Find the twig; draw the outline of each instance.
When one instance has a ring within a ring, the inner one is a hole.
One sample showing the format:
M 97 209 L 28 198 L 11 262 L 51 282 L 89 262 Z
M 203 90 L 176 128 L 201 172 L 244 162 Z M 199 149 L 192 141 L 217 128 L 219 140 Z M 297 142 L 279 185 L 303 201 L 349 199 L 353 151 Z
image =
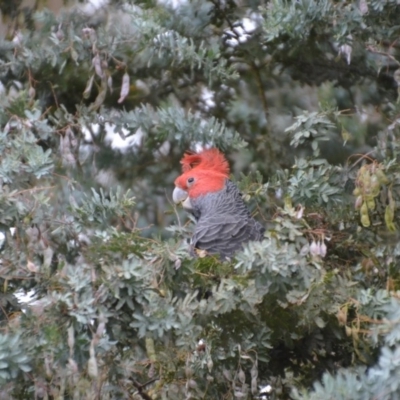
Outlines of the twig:
M 56 106 L 57 110 L 59 107 L 59 105 L 58 100 L 56 94 L 54 90 L 54 88 L 51 82 L 49 81 L 48 81 L 50 85 L 53 96 Z
M 268 120 L 269 112 L 268 104 L 260 72 L 260 69 L 255 62 L 256 61 L 252 61 L 249 64 L 254 72 L 257 85 L 264 113 L 266 120 Z M 266 145 L 268 152 L 268 159 L 273 161 L 274 157 L 273 154 L 273 150 L 271 144 L 269 129 L 267 128 L 265 132 L 267 137 L 264 141 Z
M 22 190 L 21 190 L 17 192 L 11 194 L 10 197 L 16 196 L 26 192 L 30 192 L 39 191 L 43 190 L 52 189 L 56 187 L 56 185 L 52 185 L 54 186 L 38 187 L 33 188 Z
M 134 387 L 138 390 L 138 394 L 145 400 L 153 400 L 147 393 L 142 390 L 145 388 L 145 387 L 159 379 L 158 377 L 150 379 L 150 380 L 143 384 L 141 384 L 134 380 L 132 382 Z
M 367 160 L 368 160 L 373 163 L 374 159 L 368 156 L 374 152 L 374 150 L 372 150 L 365 154 L 362 154 L 358 153 L 350 155 L 348 158 L 348 160 L 353 157 L 359 157 L 350 167 L 350 169 L 354 168 L 357 164 L 366 159 Z
M 398 65 L 400 65 L 400 62 L 393 56 L 389 54 L 382 51 L 380 51 L 376 49 L 372 46 L 367 46 L 367 50 L 373 53 L 385 56 L 394 62 Z
M 211 0 L 211 2 L 215 7 L 216 11 L 221 13 L 229 26 L 233 34 L 236 38 L 238 40 L 240 35 L 237 33 L 233 24 L 230 19 L 226 14 L 221 8 L 219 2 L 215 0 Z

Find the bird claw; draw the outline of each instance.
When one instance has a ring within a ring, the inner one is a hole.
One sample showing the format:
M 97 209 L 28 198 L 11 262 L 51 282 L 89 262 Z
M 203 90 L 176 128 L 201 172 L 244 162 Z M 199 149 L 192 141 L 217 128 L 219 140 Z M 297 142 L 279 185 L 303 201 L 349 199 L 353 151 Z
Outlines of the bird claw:
M 203 258 L 207 256 L 207 254 L 208 254 L 206 250 L 202 249 L 194 249 L 195 254 L 200 258 Z

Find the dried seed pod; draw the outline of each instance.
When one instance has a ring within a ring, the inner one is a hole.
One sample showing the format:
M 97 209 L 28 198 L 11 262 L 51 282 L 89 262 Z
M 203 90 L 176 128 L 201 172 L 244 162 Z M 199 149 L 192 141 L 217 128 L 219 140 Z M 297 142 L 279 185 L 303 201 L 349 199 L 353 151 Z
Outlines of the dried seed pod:
M 368 211 L 368 207 L 366 202 L 363 202 L 363 203 L 360 210 L 361 220 L 361 224 L 365 227 L 369 227 L 370 225 L 370 221 Z
M 380 189 L 381 183 L 380 185 L 379 179 L 376 174 L 371 176 L 371 194 L 373 197 L 377 197 L 379 195 Z
M 245 379 L 246 380 L 244 371 L 240 368 L 239 372 L 238 373 L 238 378 L 239 380 L 242 384 L 245 383 Z
M 366 199 L 367 206 L 369 210 L 374 210 L 375 208 L 375 201 L 373 197 L 371 197 Z
M 386 176 L 382 170 L 383 169 L 379 169 L 376 171 L 376 175 L 381 185 L 382 184 L 386 185 L 390 182 L 389 180 Z
M 394 217 L 394 213 L 390 205 L 387 205 L 385 209 L 385 216 L 384 216 L 386 227 L 387 225 L 388 230 L 393 232 L 396 231 L 396 228 L 393 222 Z

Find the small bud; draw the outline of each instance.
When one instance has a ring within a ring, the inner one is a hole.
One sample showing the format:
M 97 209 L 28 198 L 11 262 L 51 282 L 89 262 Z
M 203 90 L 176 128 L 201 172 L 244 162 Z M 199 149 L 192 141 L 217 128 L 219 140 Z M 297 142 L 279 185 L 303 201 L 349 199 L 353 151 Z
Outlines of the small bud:
M 93 57 L 92 62 L 92 64 L 94 68 L 97 75 L 101 78 L 103 78 L 104 74 L 104 73 L 101 66 L 101 60 L 99 54 L 97 54 Z
M 62 29 L 62 24 L 59 24 L 56 34 L 55 34 L 58 40 L 61 41 L 65 38 L 65 35 Z
M 310 246 L 308 243 L 303 246 L 302 247 L 300 250 L 299 254 L 302 256 L 307 256 L 305 255 L 309 254 L 310 250 Z
M 310 245 L 310 254 L 313 256 L 318 256 L 320 252 L 318 244 L 317 244 L 314 239 Z
M 88 363 L 88 373 L 91 378 L 97 378 L 98 374 L 98 370 L 97 361 L 95 357 L 90 357 Z
M 30 85 L 28 92 L 28 97 L 29 95 L 30 99 L 34 99 L 36 94 L 36 93 L 35 89 L 31 86 Z
M 363 15 L 367 13 L 368 13 L 368 4 L 366 0 L 359 0 L 359 5 L 358 3 L 359 9 L 361 14 Z
M 193 389 L 197 387 L 197 383 L 192 379 L 191 378 L 188 382 L 188 386 Z
M 37 273 L 39 269 L 32 261 L 28 260 L 27 264 L 27 268 L 30 272 Z
M 16 45 L 16 46 L 20 46 L 22 43 L 23 36 L 21 32 L 19 31 L 17 31 L 14 36 L 12 40 L 12 43 Z
M 196 350 L 199 351 L 204 351 L 206 347 L 206 344 L 204 340 L 202 339 L 201 338 L 198 342 L 198 344 Z
M 320 255 L 321 257 L 325 257 L 327 252 L 327 247 L 324 241 L 320 242 Z
M 355 204 L 355 206 L 354 204 L 356 210 L 360 209 L 362 205 L 363 201 L 363 199 L 361 195 L 359 195 L 356 199 Z
M 122 103 L 125 99 L 129 93 L 130 85 L 130 78 L 128 73 L 125 73 L 123 76 L 120 94 L 120 98 L 118 99 L 118 103 Z
M 110 91 L 111 94 L 113 91 L 113 79 L 111 75 L 109 75 L 107 79 L 107 85 Z
M 181 266 L 182 262 L 181 259 L 177 258 L 174 263 L 175 269 L 176 269 L 178 270 Z
M 297 219 L 301 219 L 303 217 L 304 207 L 301 205 L 299 205 L 297 210 L 296 211 L 296 217 Z
M 272 386 L 270 385 L 265 385 L 267 386 L 260 387 L 260 394 L 270 394 L 272 391 Z
M 100 322 L 97 328 L 96 332 L 96 336 L 101 337 L 103 334 L 105 330 L 105 324 L 104 322 Z

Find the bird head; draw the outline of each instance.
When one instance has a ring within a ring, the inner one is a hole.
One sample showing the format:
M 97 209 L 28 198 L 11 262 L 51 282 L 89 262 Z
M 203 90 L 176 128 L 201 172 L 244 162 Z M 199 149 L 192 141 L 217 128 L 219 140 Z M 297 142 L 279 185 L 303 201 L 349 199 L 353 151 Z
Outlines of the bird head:
M 215 147 L 210 149 L 205 149 L 198 153 L 186 153 L 181 160 L 182 168 L 182 174 L 175 181 L 175 188 L 173 192 L 173 201 L 178 204 L 181 203 L 185 209 L 190 210 L 192 209 L 191 199 L 194 199 L 206 194 L 219 191 L 224 188 L 226 180 L 229 176 L 229 165 L 223 154 Z

